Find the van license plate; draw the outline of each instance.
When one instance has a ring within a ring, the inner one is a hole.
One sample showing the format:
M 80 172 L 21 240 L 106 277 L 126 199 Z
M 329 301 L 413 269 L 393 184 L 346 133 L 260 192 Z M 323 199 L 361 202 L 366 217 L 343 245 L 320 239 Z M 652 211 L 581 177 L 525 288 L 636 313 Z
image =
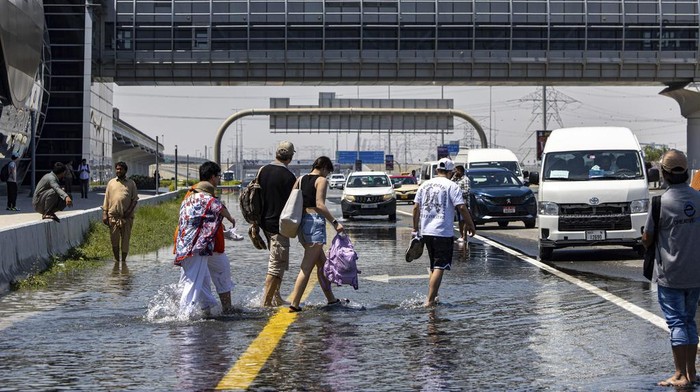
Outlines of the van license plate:
M 508 214 L 512 214 L 516 212 L 516 207 L 514 206 L 505 206 L 507 207 L 503 207 L 503 213 Z
M 586 240 L 591 241 L 596 241 L 605 240 L 606 238 L 606 232 L 603 230 L 593 230 L 591 231 L 586 231 Z
M 376 203 L 371 203 L 367 204 L 363 204 L 362 203 L 361 208 L 367 208 L 369 209 L 374 208 L 378 208 L 378 204 Z

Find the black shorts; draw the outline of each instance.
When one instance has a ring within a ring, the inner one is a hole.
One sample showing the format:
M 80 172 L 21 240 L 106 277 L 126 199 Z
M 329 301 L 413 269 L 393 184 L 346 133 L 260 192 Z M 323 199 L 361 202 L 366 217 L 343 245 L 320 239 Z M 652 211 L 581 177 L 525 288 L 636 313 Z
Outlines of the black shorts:
M 451 265 L 453 253 L 453 237 L 443 237 L 424 235 L 423 239 L 429 255 L 430 261 L 430 267 L 431 271 L 434 269 L 451 270 Z

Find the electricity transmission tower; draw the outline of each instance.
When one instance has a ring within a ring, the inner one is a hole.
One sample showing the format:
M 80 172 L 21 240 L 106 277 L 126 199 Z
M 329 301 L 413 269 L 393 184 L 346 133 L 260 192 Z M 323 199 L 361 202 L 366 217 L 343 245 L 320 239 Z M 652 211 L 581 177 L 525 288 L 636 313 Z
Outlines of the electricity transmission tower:
M 541 122 L 541 129 L 546 131 L 553 120 L 560 128 L 564 126 L 560 113 L 570 105 L 577 104 L 581 102 L 554 89 L 543 86 L 542 90 L 533 92 L 524 97 L 520 98 L 518 102 L 526 103 L 532 102 L 531 118 L 525 130 L 527 132 L 535 121 L 539 119 Z M 528 141 L 537 133 L 533 130 L 518 148 L 518 154 L 524 162 L 528 156 L 533 156 L 534 147 L 524 147 Z
M 542 129 L 547 131 L 548 125 L 554 120 L 560 127 L 564 127 L 560 114 L 568 105 L 581 103 L 580 102 L 552 88 L 548 88 L 545 86 L 542 90 L 533 92 L 518 100 L 523 103 L 532 102 L 532 116 L 526 130 L 529 130 L 531 125 L 539 118 L 542 122 Z

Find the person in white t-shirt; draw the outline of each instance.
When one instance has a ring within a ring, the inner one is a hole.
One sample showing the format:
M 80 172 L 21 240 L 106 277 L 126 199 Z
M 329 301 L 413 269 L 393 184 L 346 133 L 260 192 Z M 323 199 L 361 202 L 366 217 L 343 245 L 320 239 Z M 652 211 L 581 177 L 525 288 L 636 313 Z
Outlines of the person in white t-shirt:
M 421 235 L 428 251 L 430 262 L 430 274 L 428 295 L 425 306 L 431 306 L 435 305 L 444 270 L 449 270 L 451 266 L 453 251 L 454 228 L 453 224 L 455 213 L 459 212 L 465 225 L 465 231 L 461 234 L 463 240 L 466 235 L 474 236 L 476 231 L 475 227 L 464 201 L 461 188 L 450 179 L 455 168 L 454 162 L 446 157 L 438 161 L 437 170 L 437 176 L 421 184 L 415 197 L 413 212 L 413 228 L 415 235 Z

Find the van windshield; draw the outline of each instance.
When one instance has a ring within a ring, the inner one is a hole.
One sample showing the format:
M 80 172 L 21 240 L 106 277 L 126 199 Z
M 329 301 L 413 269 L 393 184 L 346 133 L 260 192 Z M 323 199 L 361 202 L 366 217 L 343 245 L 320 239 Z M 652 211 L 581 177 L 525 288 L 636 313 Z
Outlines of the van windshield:
M 505 168 L 509 170 L 518 176 L 522 175 L 521 174 L 517 162 L 513 161 L 492 161 L 488 162 L 472 162 L 468 165 L 470 169 L 477 168 Z
M 543 166 L 543 179 L 548 180 L 575 181 L 633 179 L 644 179 L 643 166 L 637 152 L 633 150 L 594 150 L 586 151 L 552 152 L 545 155 Z

